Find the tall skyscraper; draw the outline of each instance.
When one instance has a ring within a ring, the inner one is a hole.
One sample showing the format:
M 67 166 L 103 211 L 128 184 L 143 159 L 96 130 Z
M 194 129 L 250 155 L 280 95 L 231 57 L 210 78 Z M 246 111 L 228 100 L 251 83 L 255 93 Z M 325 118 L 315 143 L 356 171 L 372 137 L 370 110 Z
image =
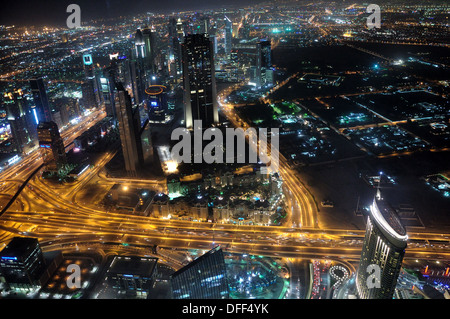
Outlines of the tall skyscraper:
M 144 38 L 141 30 L 139 29 L 137 29 L 134 39 L 135 51 L 135 57 L 144 59 L 146 55 Z
M 259 53 L 261 63 L 260 64 L 262 68 L 264 68 L 269 69 L 273 67 L 272 58 L 271 40 L 261 40 L 258 44 L 258 55 Z
M 272 59 L 271 40 L 264 40 L 256 43 L 256 77 L 255 82 L 258 88 L 264 85 L 273 85 L 273 68 Z
M 179 17 L 177 21 L 174 17 L 170 20 L 169 33 L 171 50 L 170 54 L 174 61 L 171 67 L 171 75 L 177 80 L 181 78 L 182 70 L 182 57 L 181 44 L 184 39 L 184 32 L 183 25 Z
M 207 16 L 205 16 L 200 19 L 199 32 L 197 33 L 204 34 L 209 34 L 210 30 L 210 18 Z
M 131 102 L 131 98 L 121 83 L 116 83 L 116 102 L 115 100 L 117 118 L 119 126 L 119 130 L 125 166 L 127 174 L 131 176 L 136 176 L 139 163 L 137 139 L 135 127 L 134 114 Z
M 35 123 L 52 121 L 51 111 L 47 94 L 44 82 L 42 78 L 36 78 L 29 81 L 31 88 L 33 99 L 35 105 L 32 108 L 36 121 Z
M 147 86 L 146 72 L 147 56 L 146 46 L 143 33 L 139 28 L 135 35 L 135 49 L 132 55 L 134 57 L 129 60 L 129 67 L 131 80 L 133 89 L 133 93 L 134 103 L 137 104 L 144 102 L 145 96 L 144 90 Z
M 363 245 L 359 267 L 357 273 L 356 282 L 357 294 L 360 299 L 392 299 L 401 267 L 407 244 L 407 236 L 405 228 L 402 225 L 395 211 L 387 202 L 383 200 L 378 192 L 370 208 L 370 213 L 367 219 L 366 233 Z M 380 270 L 379 275 L 376 269 Z
M 175 68 L 174 72 L 175 76 L 179 79 L 181 78 L 182 70 L 182 58 L 181 47 L 181 43 L 177 36 L 172 39 L 173 55 L 173 56 Z
M 185 34 L 183 24 L 180 18 L 178 18 L 176 26 L 176 30 L 177 36 L 180 41 L 183 41 Z
M 40 279 L 46 269 L 43 255 L 37 239 L 33 238 L 14 237 L 0 253 L 0 266 L 1 274 L 9 288 L 16 290 L 33 290 L 41 287 Z
M 232 47 L 232 27 L 233 25 L 231 20 L 226 16 L 225 15 L 224 22 L 225 20 L 224 37 L 224 43 L 225 53 L 228 57 L 230 55 Z
M 184 107 L 185 111 L 185 124 L 188 129 L 192 129 L 194 120 L 201 120 L 204 128 L 219 123 L 218 107 L 216 93 L 215 73 L 213 47 L 212 43 L 206 35 L 200 34 L 192 34 L 185 37 L 182 46 L 183 68 Z
M 175 272 L 171 277 L 173 299 L 225 299 L 229 298 L 229 292 L 227 275 L 223 252 L 218 246 L 199 257 L 184 267 Z
M 174 18 L 174 17 L 170 17 L 172 18 L 169 18 L 168 31 L 169 38 L 172 39 L 172 38 L 177 36 L 177 19 Z
M 82 90 L 83 98 L 85 105 L 85 107 L 90 108 L 94 108 L 100 105 L 99 91 L 98 86 L 98 82 L 96 78 L 95 69 L 92 56 L 91 54 L 83 54 L 83 66 L 85 75 L 84 82 L 82 85 Z
M 142 34 L 144 43 L 145 53 L 144 62 L 144 66 L 146 74 L 147 79 L 156 74 L 157 72 L 156 60 L 157 54 L 157 35 L 155 30 L 146 27 L 142 30 Z
M 16 151 L 19 153 L 25 153 L 29 150 L 30 142 L 32 142 L 32 134 L 28 124 L 30 123 L 27 119 L 27 113 L 25 109 L 26 105 L 24 103 L 23 98 L 23 94 L 21 90 L 14 90 L 16 91 L 5 94 L 6 101 L 6 105 L 7 119 L 10 125 L 15 145 Z
M 37 129 L 38 135 L 39 145 L 43 159 L 46 170 L 52 172 L 56 172 L 64 166 L 67 162 L 65 150 L 64 143 L 60 135 L 57 124 L 51 121 L 49 122 L 40 122 Z
M 106 113 L 108 117 L 116 118 L 115 98 L 114 95 L 115 89 L 114 82 L 114 78 L 109 69 L 104 69 L 104 76 L 100 78 L 100 90 L 103 96 L 102 100 L 105 106 Z

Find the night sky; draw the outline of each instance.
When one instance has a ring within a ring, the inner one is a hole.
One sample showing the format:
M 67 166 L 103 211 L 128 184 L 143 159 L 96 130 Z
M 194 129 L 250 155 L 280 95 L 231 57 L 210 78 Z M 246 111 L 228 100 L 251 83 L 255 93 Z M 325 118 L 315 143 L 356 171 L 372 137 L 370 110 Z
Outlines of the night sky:
M 90 20 L 93 18 L 105 17 L 105 18 L 149 12 L 162 13 L 183 10 L 195 10 L 219 8 L 226 5 L 261 2 L 263 0 L 155 0 L 18 0 L 14 1 L 8 0 L 2 0 L 0 3 L 0 24 L 28 25 L 64 26 L 70 13 L 66 13 L 66 9 L 69 4 L 76 4 L 80 5 L 81 11 L 81 19 Z

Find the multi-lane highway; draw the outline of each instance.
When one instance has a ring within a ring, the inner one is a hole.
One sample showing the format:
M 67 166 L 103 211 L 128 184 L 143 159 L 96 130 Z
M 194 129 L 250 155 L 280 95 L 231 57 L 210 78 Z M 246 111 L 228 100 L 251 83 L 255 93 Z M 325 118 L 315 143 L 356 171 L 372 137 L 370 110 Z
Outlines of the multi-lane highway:
M 279 163 L 275 166 L 283 181 L 283 193 L 286 199 L 286 208 L 289 214 L 288 217 L 288 221 L 291 225 L 307 227 L 319 227 L 318 213 L 316 204 L 310 193 L 302 184 L 294 170 L 291 169 L 288 162 L 280 152 L 278 158 Z M 234 109 L 234 105 L 226 102 L 226 97 L 239 86 L 233 86 L 221 92 L 218 96 L 218 101 L 222 111 L 227 117 L 230 122 L 236 127 L 241 127 L 245 130 L 249 128 L 249 125 L 242 120 Z M 271 151 L 270 145 L 259 145 L 260 149 Z M 261 139 L 258 143 L 264 143 Z M 250 146 L 257 146 L 249 143 Z M 277 86 L 281 87 L 282 85 Z
M 101 172 L 105 164 L 113 157 L 115 153 L 105 153 L 81 179 L 74 184 L 59 188 L 44 180 L 38 175 L 32 179 L 19 198 L 24 209 L 17 208 L 6 211 L 0 219 L 0 228 L 4 231 L 0 238 L 1 242 L 0 249 L 14 236 L 31 236 L 39 239 L 44 249 L 76 248 L 82 246 L 105 244 L 116 245 L 124 244 L 132 246 L 149 247 L 156 244 L 163 247 L 207 249 L 219 244 L 227 250 L 233 252 L 283 257 L 326 258 L 343 258 L 347 260 L 358 260 L 365 231 L 338 229 L 326 229 L 318 227 L 317 211 L 311 196 L 288 166 L 286 160 L 280 156 L 280 173 L 285 185 L 284 193 L 287 206 L 291 206 L 290 217 L 290 224 L 286 226 L 253 226 L 159 219 L 151 217 L 107 212 L 99 207 L 77 201 L 77 194 L 88 185 L 95 183 L 146 183 L 141 181 L 107 179 Z M 410 241 L 405 258 L 426 258 L 450 260 L 449 239 L 446 234 L 417 232 L 409 234 Z M 3 173 L 8 186 L 12 178 L 19 180 L 24 179 L 34 166 L 38 165 L 39 155 L 32 154 L 12 169 Z M 222 105 L 223 109 L 235 124 L 243 123 L 232 111 Z M 160 191 L 165 186 L 159 181 L 150 181 L 146 186 Z M 69 143 L 77 133 L 75 128 L 64 136 Z M 86 119 L 85 125 L 93 125 L 95 120 Z

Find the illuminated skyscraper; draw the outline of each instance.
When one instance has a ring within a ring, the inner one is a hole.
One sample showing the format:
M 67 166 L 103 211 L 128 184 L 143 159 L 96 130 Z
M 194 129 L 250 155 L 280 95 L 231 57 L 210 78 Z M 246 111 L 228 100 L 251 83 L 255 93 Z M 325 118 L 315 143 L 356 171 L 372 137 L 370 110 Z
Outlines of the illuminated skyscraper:
M 230 19 L 226 16 L 225 15 L 224 22 L 225 20 L 224 39 L 224 43 L 225 53 L 227 56 L 230 55 L 232 47 L 232 27 L 233 25 Z
M 105 111 L 106 109 L 107 116 L 111 117 L 115 119 L 117 116 L 116 117 L 115 101 L 114 94 L 115 90 L 114 83 L 114 78 L 110 71 L 112 71 L 110 69 L 106 69 L 104 70 L 104 74 L 105 75 L 100 78 L 100 90 L 103 96 L 102 100 L 105 106 Z
M 147 86 L 146 82 L 146 73 L 147 55 L 145 42 L 143 34 L 139 28 L 135 35 L 135 49 L 132 54 L 133 58 L 129 60 L 129 73 L 131 78 L 131 82 L 133 91 L 134 103 L 137 104 L 144 102 L 145 96 L 144 90 Z
M 42 78 L 36 78 L 29 81 L 31 88 L 33 99 L 35 105 L 32 108 L 36 121 L 36 123 L 41 122 L 52 121 L 51 112 L 44 82 Z
M 7 119 L 10 125 L 14 140 L 17 152 L 22 153 L 26 153 L 29 147 L 32 140 L 32 134 L 28 124 L 27 113 L 25 108 L 26 106 L 22 98 L 23 94 L 21 90 L 16 90 L 11 93 L 5 94 L 6 101 L 6 105 Z
M 40 122 L 37 129 L 38 135 L 39 145 L 43 159 L 46 170 L 51 172 L 55 172 L 62 168 L 67 162 L 65 150 L 64 143 L 60 135 L 57 124 L 51 121 L 49 122 Z
M 146 27 L 142 30 L 142 34 L 144 45 L 145 50 L 144 65 L 147 79 L 156 74 L 157 71 L 156 62 L 155 60 L 157 55 L 157 35 L 155 31 Z
M 200 19 L 199 32 L 197 33 L 204 34 L 209 34 L 210 30 L 210 18 L 206 16 Z
M 14 237 L 0 253 L 0 268 L 2 276 L 9 288 L 16 290 L 32 290 L 42 287 L 40 280 L 46 269 L 43 255 L 37 239 L 33 238 Z
M 258 43 L 258 53 L 260 57 L 260 65 L 262 68 L 269 69 L 273 67 L 272 60 L 272 56 L 271 41 L 269 40 L 263 40 Z
M 264 85 L 273 85 L 273 70 L 272 59 L 271 40 L 265 40 L 257 43 L 256 48 L 256 77 L 255 82 L 258 88 Z
M 98 84 L 95 73 L 95 67 L 93 61 L 92 54 L 83 54 L 83 65 L 85 76 L 84 82 L 82 86 L 82 91 L 85 107 L 90 108 L 99 107 L 100 103 Z
M 177 21 L 176 28 L 177 36 L 180 41 L 183 41 L 183 39 L 185 35 L 183 26 L 182 22 L 180 18 L 179 17 Z
M 139 165 L 138 144 L 138 140 L 136 132 L 136 122 L 134 118 L 135 114 L 131 102 L 131 98 L 121 83 L 116 83 L 116 89 L 115 100 L 116 111 L 123 154 L 125 166 L 125 169 L 128 175 L 133 176 L 137 176 L 137 170 Z
M 366 233 L 363 245 L 359 267 L 357 273 L 356 282 L 357 294 L 360 299 L 392 299 L 401 267 L 407 244 L 407 236 L 405 228 L 402 225 L 394 209 L 380 197 L 379 193 L 374 199 L 370 209 L 370 213 L 367 219 Z M 378 267 L 380 271 L 378 275 L 377 271 Z
M 139 29 L 137 29 L 134 40 L 135 50 L 135 57 L 144 59 L 146 55 L 144 38 L 141 30 Z
M 176 79 L 180 79 L 182 72 L 182 61 L 181 44 L 184 38 L 183 25 L 179 17 L 177 21 L 175 18 L 171 18 L 169 25 L 169 30 L 170 52 L 170 57 L 173 58 L 173 62 L 171 65 L 171 75 Z
M 199 257 L 184 267 L 180 269 L 171 276 L 172 292 L 174 299 L 225 299 L 229 298 L 229 292 L 227 275 L 223 252 L 218 246 Z
M 192 34 L 185 37 L 182 46 L 183 68 L 184 107 L 185 111 L 185 124 L 188 129 L 192 129 L 194 120 L 201 120 L 203 128 L 219 123 L 218 107 L 216 93 L 215 73 L 213 47 L 212 43 L 207 35 L 199 34 Z

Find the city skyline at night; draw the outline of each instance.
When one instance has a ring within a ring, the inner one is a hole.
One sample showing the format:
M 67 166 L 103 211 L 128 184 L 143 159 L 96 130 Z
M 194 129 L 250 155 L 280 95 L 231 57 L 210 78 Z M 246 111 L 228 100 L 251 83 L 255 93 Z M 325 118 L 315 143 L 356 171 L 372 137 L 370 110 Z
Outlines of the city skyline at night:
M 212 4 L 201 0 L 188 3 L 175 0 L 164 2 L 106 0 L 95 2 L 49 1 L 41 4 L 27 1 L 5 4 L 0 20 L 0 278 L 0 299 L 155 299 L 174 300 L 173 312 L 196 314 L 250 313 L 244 300 L 253 300 L 255 313 L 264 315 L 276 298 L 289 305 L 313 299 L 450 299 L 450 180 L 449 25 L 450 5 L 442 1 L 415 2 L 385 1 L 374 4 L 344 1 L 226 1 Z M 201 299 L 213 303 L 189 303 Z

